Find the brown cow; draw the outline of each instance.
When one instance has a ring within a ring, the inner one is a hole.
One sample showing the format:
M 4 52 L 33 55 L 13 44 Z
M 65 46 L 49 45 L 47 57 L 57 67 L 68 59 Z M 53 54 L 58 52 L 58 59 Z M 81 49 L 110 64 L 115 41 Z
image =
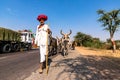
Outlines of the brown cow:
M 57 46 L 58 52 L 61 52 L 62 48 L 62 38 L 55 37 L 57 38 Z
M 52 37 L 52 31 L 49 35 L 49 47 L 48 48 L 49 52 L 49 56 L 57 54 L 57 39 Z

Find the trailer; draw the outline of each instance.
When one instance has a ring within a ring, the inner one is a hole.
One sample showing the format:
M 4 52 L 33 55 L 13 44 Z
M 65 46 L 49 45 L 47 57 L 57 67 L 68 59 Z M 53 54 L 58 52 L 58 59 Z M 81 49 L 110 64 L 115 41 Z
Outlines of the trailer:
M 9 29 L 5 29 L 7 28 L 0 27 L 0 53 L 7 53 L 13 51 L 28 50 L 29 50 L 33 47 L 32 46 L 33 41 L 32 41 L 34 37 L 32 32 L 29 30 L 22 30 L 16 31 Z

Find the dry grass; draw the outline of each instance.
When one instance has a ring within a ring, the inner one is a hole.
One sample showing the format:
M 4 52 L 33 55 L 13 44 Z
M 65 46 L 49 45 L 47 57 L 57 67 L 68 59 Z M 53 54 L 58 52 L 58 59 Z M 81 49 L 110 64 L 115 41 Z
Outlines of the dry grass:
M 77 50 L 83 55 L 87 55 L 100 56 L 111 57 L 115 57 L 120 58 L 120 50 L 116 50 L 116 53 L 113 53 L 112 50 L 108 50 L 98 49 L 94 49 L 86 47 L 76 47 L 76 51 Z

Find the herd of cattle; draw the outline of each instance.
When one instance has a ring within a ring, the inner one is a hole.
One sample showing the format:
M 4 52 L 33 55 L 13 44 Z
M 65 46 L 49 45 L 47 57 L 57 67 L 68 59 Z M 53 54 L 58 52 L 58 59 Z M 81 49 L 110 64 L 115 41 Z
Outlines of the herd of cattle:
M 53 38 L 52 35 L 52 31 L 50 35 L 49 34 L 50 42 L 48 49 L 49 47 L 48 51 L 49 49 L 49 56 L 52 55 L 57 54 L 59 52 L 64 56 L 68 55 L 68 50 L 70 49 L 74 50 L 75 48 L 75 41 L 72 41 L 71 43 L 70 38 L 70 34 L 72 33 L 71 29 L 69 33 L 63 33 L 62 30 L 60 32 L 62 36 L 61 38 L 55 37 L 57 38 Z

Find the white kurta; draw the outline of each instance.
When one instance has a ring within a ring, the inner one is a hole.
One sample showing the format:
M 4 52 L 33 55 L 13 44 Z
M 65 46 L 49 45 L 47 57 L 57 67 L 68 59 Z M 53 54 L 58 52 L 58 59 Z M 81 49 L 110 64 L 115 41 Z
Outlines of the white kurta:
M 48 25 L 44 24 L 43 27 L 42 27 L 38 29 L 39 25 L 37 27 L 35 40 L 35 44 L 37 44 L 37 46 L 44 45 L 46 45 L 47 37 L 48 37 L 47 34 L 47 29 L 49 29 Z
M 37 27 L 35 41 L 35 45 L 36 43 L 38 47 L 39 45 L 40 51 L 40 62 L 44 62 L 45 60 L 46 50 L 46 46 L 47 46 L 49 45 L 46 45 L 47 37 L 48 37 L 47 34 L 47 30 L 49 29 L 48 25 L 44 24 L 43 27 L 39 28 L 38 29 L 39 25 Z

